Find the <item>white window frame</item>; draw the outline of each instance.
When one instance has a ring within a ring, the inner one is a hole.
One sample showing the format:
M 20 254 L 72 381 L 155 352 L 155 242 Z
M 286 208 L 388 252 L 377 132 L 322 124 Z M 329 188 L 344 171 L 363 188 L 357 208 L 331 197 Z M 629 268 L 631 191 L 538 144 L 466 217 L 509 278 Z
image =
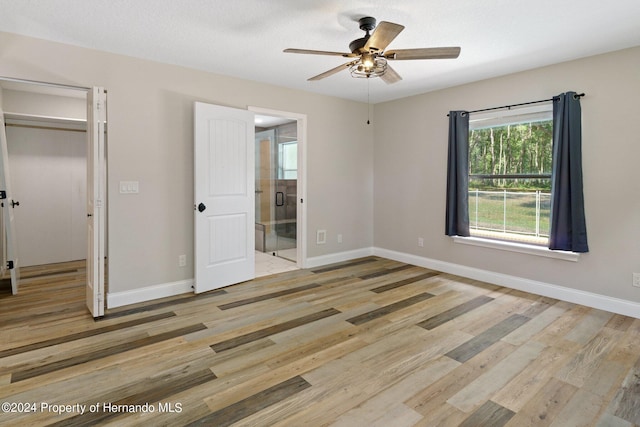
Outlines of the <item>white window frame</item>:
M 505 251 L 521 253 L 538 256 L 558 259 L 561 260 L 576 262 L 579 260 L 580 254 L 575 252 L 552 250 L 541 246 L 510 241 L 475 237 L 452 236 L 454 243 L 494 249 Z
M 285 166 L 290 166 L 287 161 L 287 157 L 285 153 L 286 148 L 293 145 L 296 147 L 296 154 L 298 147 L 298 140 L 292 141 L 282 142 L 278 144 L 278 179 L 297 179 L 297 173 L 298 169 L 297 164 L 297 156 L 295 160 L 296 164 L 294 169 L 288 168 Z M 296 178 L 287 178 L 286 176 L 288 172 L 296 172 Z
M 578 261 L 580 254 L 575 252 L 552 250 L 539 245 L 531 244 L 496 238 L 486 238 L 474 236 L 468 237 L 456 236 L 452 236 L 455 243 L 507 251 L 552 258 L 574 262 Z M 525 116 L 530 119 L 532 115 L 537 115 L 550 117 L 552 114 L 553 105 L 550 103 L 522 107 L 505 110 L 496 110 L 487 112 L 475 113 L 470 117 L 469 130 L 518 123 L 517 116 Z M 530 121 L 523 118 L 523 122 Z

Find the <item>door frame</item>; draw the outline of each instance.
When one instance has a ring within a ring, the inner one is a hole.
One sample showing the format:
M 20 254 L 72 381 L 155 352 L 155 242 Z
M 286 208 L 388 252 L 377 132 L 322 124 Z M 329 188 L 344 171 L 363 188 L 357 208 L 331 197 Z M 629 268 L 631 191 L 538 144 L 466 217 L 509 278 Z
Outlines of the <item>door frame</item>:
M 307 196 L 306 198 L 307 189 L 307 115 L 305 114 L 284 111 L 254 106 L 248 106 L 248 110 L 261 115 L 286 118 L 297 121 L 298 155 L 297 201 L 296 213 L 297 217 L 296 237 L 297 245 L 297 257 L 296 263 L 299 268 L 306 268 L 308 264 L 307 257 Z
M 90 107 L 89 91 L 93 90 L 93 87 L 88 87 L 55 83 L 2 76 L 0 76 L 0 82 L 7 82 L 51 88 L 56 89 L 81 91 L 86 93 L 86 102 L 89 109 Z M 103 242 L 105 256 L 108 248 L 108 234 L 106 231 L 108 228 L 108 216 L 107 212 L 108 202 L 108 192 L 104 191 L 102 197 L 102 202 L 104 217 L 105 236 Z M 99 175 L 99 184 L 106 190 L 107 186 L 107 166 L 106 162 L 107 152 L 106 140 L 105 139 L 104 149 L 104 153 L 105 160 L 103 173 Z M 105 268 L 98 269 L 100 270 L 103 282 L 106 286 L 106 277 L 108 277 L 108 262 Z M 106 288 L 102 300 L 103 308 L 106 308 Z M 84 286 L 88 288 L 88 278 Z M 88 247 L 87 249 L 87 257 L 88 255 Z M 88 121 L 88 117 L 85 119 Z M 107 131 L 105 130 L 105 136 Z

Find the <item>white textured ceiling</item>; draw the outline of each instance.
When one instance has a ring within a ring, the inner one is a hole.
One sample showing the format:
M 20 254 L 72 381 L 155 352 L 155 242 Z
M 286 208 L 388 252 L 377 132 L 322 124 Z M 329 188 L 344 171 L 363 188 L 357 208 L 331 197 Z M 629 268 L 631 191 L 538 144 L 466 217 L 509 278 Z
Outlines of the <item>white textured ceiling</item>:
M 371 103 L 380 102 L 578 58 L 640 45 L 640 0 L 344 0 L 0 0 L 0 30 L 80 46 L 199 69 L 277 85 L 366 102 L 368 83 Z M 307 78 L 346 62 L 345 58 L 288 54 L 281 51 L 287 47 L 348 52 L 348 43 L 364 34 L 358 27 L 357 18 L 373 15 L 378 21 L 388 21 L 405 25 L 405 30 L 389 45 L 389 49 L 399 49 L 446 46 L 462 46 L 459 59 L 406 61 L 394 61 L 392 66 L 404 79 L 397 84 L 387 85 L 379 79 L 353 79 L 346 70 L 320 81 L 308 82 Z

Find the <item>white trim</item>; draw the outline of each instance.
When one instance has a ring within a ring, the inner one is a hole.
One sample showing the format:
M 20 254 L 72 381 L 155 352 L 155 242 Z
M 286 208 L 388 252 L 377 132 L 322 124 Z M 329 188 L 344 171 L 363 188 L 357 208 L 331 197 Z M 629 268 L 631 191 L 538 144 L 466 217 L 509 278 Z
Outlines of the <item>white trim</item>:
M 143 288 L 107 294 L 107 308 L 114 308 L 123 306 L 186 293 L 193 293 L 194 279 L 189 279 L 185 280 L 149 286 Z M 370 247 L 355 250 L 325 255 L 308 259 L 308 266 L 305 268 L 314 268 L 334 263 L 348 261 L 354 259 L 373 255 L 374 249 Z
M 564 287 L 557 285 L 480 269 L 376 247 L 370 247 L 309 258 L 307 269 L 373 255 L 389 259 L 489 283 L 552 298 L 624 315 L 640 319 L 640 303 L 594 293 Z M 122 306 L 185 293 L 192 293 L 193 279 L 151 286 L 134 290 L 107 294 L 107 308 L 114 308 Z
M 372 249 L 374 255 L 418 266 L 477 280 L 518 290 L 586 306 L 636 318 L 640 318 L 640 303 L 607 296 L 528 279 L 494 272 L 404 253 L 394 251 L 376 247 Z
M 569 261 L 576 262 L 579 260 L 580 254 L 575 252 L 551 250 L 547 248 L 539 246 L 521 243 L 488 239 L 477 237 L 470 237 L 452 236 L 453 241 L 457 243 L 506 251 L 523 253 L 531 255 L 546 257 Z
M 107 294 L 107 308 L 113 308 L 166 297 L 174 296 L 186 293 L 193 293 L 194 279 L 188 279 L 180 281 L 149 286 L 142 288 L 128 291 L 116 292 L 111 292 Z
M 369 248 L 365 248 L 342 252 L 329 254 L 316 257 L 308 258 L 306 268 L 314 268 L 334 263 L 348 261 L 354 259 L 374 255 L 374 248 L 370 247 Z

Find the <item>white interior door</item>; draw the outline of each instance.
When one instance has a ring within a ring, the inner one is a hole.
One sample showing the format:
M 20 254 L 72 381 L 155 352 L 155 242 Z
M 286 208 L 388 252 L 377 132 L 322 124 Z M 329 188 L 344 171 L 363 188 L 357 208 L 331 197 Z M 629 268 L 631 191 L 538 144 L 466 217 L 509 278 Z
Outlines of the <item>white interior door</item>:
M 104 88 L 93 87 L 88 93 L 87 132 L 87 234 L 88 246 L 86 271 L 87 269 L 86 303 L 93 317 L 100 317 L 104 315 L 104 296 L 105 228 L 105 186 L 106 172 L 105 149 L 106 99 Z
M 19 280 L 19 267 L 13 208 L 15 203 L 12 197 L 11 185 L 8 159 L 8 148 L 5 128 L 4 111 L 0 108 L 0 195 L 2 207 L 2 232 L 0 236 L 3 248 L 2 255 L 2 264 L 0 270 L 4 273 L 8 268 L 10 272 L 13 295 L 18 294 Z
M 255 235 L 254 200 L 255 196 L 254 167 L 254 112 L 196 102 L 194 110 L 194 174 L 195 217 L 194 221 L 195 261 L 195 292 L 199 293 L 255 278 Z

